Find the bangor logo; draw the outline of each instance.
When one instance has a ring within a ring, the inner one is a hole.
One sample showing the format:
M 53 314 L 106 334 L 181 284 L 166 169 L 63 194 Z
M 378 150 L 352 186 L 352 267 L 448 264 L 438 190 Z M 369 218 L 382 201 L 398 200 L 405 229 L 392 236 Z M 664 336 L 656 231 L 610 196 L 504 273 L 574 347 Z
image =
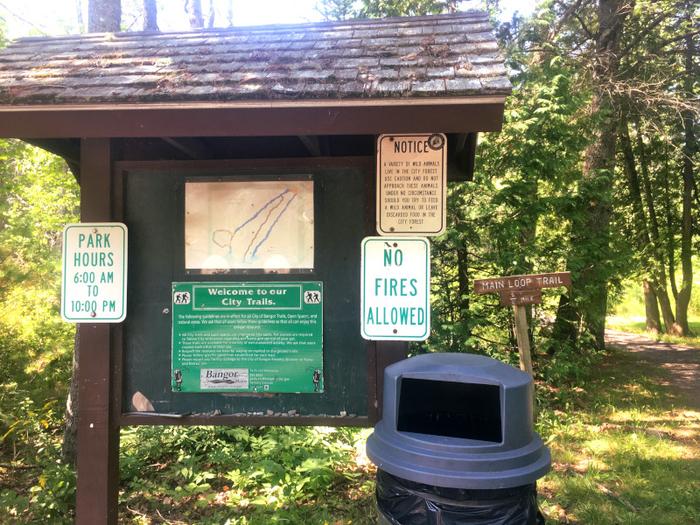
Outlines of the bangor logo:
M 200 369 L 200 389 L 249 389 L 249 369 Z

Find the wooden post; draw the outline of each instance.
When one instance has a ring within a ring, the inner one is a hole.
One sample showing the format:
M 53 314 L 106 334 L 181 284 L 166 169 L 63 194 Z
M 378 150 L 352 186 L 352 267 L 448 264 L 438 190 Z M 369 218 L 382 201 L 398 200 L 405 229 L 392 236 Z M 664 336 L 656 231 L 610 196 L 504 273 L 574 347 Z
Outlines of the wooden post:
M 519 351 L 520 361 L 520 368 L 532 377 L 533 373 L 527 319 L 525 305 L 513 305 L 515 321 L 515 333 Z
M 78 356 L 78 403 L 76 525 L 116 525 L 119 475 L 119 429 L 112 411 L 111 395 L 111 325 L 81 323 L 78 327 L 80 334 L 80 348 Z M 81 221 L 86 222 L 111 222 L 111 152 L 109 139 L 81 139 Z
M 515 321 L 515 333 L 519 350 L 520 364 L 521 369 L 529 374 L 533 381 L 533 418 L 537 418 L 537 401 L 534 389 L 534 379 L 531 356 L 531 351 L 529 337 L 526 309 L 525 305 L 513 305 Z
M 392 364 L 407 358 L 410 344 L 406 341 L 376 341 L 376 348 L 377 399 L 378 405 L 376 408 L 376 420 L 378 421 L 382 418 L 383 412 L 384 374 L 384 369 Z

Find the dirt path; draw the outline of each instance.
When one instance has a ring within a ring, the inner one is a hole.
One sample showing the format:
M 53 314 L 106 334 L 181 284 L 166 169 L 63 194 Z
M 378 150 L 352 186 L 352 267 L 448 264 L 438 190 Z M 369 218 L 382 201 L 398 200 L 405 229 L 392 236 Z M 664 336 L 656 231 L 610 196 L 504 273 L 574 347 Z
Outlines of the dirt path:
M 673 344 L 655 341 L 639 334 L 634 334 L 613 330 L 606 330 L 606 344 L 624 349 L 652 365 L 659 366 L 668 371 L 668 384 L 682 395 L 689 408 L 700 410 L 700 350 L 684 345 Z

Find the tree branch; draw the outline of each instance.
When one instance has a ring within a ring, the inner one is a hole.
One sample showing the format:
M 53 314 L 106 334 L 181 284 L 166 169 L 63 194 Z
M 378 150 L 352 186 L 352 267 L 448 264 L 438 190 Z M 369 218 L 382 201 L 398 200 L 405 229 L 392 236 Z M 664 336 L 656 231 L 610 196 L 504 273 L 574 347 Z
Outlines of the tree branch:
M 0 1 L 0 7 L 6 10 L 10 15 L 33 28 L 44 36 L 49 36 L 49 33 L 48 33 L 25 18 L 19 15 L 10 9 L 4 4 Z
M 596 36 L 592 33 L 578 13 L 574 13 L 573 15 L 577 20 L 588 37 L 592 40 L 596 40 Z
M 554 34 L 558 33 L 561 28 L 569 19 L 573 15 L 588 4 L 591 0 L 577 0 L 569 6 L 564 12 L 557 23 L 555 25 L 550 32 L 548 40 L 550 40 L 553 38 Z M 564 3 L 560 1 L 560 5 L 564 6 Z
M 663 13 L 651 22 L 642 30 L 636 33 L 635 38 L 620 52 L 619 57 L 621 58 L 625 56 L 635 48 L 650 32 L 662 22 L 666 19 L 671 16 L 672 13 L 667 12 Z

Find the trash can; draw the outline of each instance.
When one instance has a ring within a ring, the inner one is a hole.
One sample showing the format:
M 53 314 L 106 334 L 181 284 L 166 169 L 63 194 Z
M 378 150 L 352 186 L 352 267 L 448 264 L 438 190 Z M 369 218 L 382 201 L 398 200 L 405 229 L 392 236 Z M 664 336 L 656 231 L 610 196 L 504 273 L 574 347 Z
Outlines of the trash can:
M 384 370 L 383 419 L 377 423 L 367 442 L 367 455 L 377 466 L 377 501 L 381 525 L 458 525 L 467 524 L 490 525 L 533 525 L 544 523 L 538 511 L 535 482 L 549 470 L 551 462 L 550 453 L 533 429 L 533 385 L 530 375 L 496 360 L 473 354 L 439 353 L 418 356 L 395 363 Z

